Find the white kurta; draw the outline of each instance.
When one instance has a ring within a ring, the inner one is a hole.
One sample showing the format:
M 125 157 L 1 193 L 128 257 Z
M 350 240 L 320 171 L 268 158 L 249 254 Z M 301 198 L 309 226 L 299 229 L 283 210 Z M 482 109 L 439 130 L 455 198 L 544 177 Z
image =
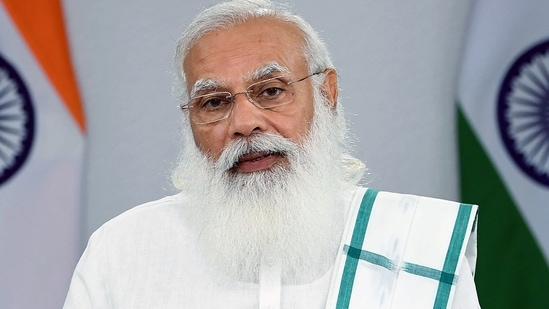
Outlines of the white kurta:
M 179 194 L 138 206 L 107 222 L 93 234 L 84 253 L 75 270 L 64 308 L 69 309 L 99 308 L 103 309 L 114 308 L 148 309 L 157 308 L 259 308 L 260 295 L 270 295 L 266 293 L 260 293 L 260 284 L 240 282 L 218 283 L 205 261 L 200 255 L 187 223 L 188 215 L 185 197 Z M 325 308 L 333 271 L 328 271 L 324 276 L 309 284 L 280 286 L 280 308 Z M 476 292 L 468 262 L 464 261 L 460 273 L 452 308 L 479 308 Z M 347 204 L 360 202 L 363 188 L 344 193 Z M 264 300 L 260 304 L 270 305 L 270 300 Z

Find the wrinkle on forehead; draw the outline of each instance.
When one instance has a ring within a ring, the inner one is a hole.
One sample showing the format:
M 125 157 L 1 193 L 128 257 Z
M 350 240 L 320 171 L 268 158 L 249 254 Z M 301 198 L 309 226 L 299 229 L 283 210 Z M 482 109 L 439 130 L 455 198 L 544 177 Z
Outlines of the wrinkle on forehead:
M 282 65 L 275 61 L 272 61 L 246 74 L 244 78 L 247 82 L 251 83 L 270 77 L 274 74 L 280 73 L 285 74 L 289 74 L 290 70 L 286 67 Z M 199 94 L 200 93 L 216 91 L 216 89 L 228 86 L 228 82 L 223 78 L 217 80 L 210 78 L 204 78 L 196 81 L 193 86 L 190 93 L 191 98 Z

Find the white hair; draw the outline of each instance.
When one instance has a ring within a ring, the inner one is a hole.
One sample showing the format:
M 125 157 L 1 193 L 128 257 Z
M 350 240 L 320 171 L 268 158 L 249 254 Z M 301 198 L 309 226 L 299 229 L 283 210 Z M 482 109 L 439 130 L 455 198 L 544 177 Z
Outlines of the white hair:
M 189 51 L 200 38 L 213 31 L 228 29 L 237 24 L 243 23 L 251 19 L 266 17 L 272 18 L 293 24 L 301 33 L 304 41 L 304 46 L 302 46 L 302 53 L 308 64 L 308 69 L 310 74 L 333 67 L 327 48 L 311 25 L 302 18 L 292 13 L 287 6 L 266 0 L 235 0 L 227 2 L 222 2 L 203 11 L 194 19 L 179 39 L 177 45 L 174 61 L 174 66 L 176 74 L 176 79 L 174 87 L 174 93 L 182 103 L 188 100 L 188 94 L 185 87 L 186 79 L 183 66 L 183 62 Z M 316 77 L 315 81 L 318 86 L 321 82 L 321 77 Z

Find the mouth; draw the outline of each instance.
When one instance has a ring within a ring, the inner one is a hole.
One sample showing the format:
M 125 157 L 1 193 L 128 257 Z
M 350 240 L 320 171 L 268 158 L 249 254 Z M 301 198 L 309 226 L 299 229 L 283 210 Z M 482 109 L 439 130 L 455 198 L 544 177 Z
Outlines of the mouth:
M 237 171 L 235 172 L 249 173 L 266 170 L 274 166 L 277 162 L 283 158 L 283 154 L 279 152 L 255 152 L 251 153 L 248 153 L 240 157 L 231 170 Z

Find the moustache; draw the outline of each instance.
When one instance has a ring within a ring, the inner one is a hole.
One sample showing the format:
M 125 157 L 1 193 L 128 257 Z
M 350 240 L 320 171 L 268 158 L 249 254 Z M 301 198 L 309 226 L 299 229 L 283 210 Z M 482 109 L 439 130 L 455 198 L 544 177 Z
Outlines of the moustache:
M 250 137 L 237 139 L 230 143 L 222 152 L 219 158 L 215 164 L 215 168 L 223 171 L 227 171 L 236 166 L 243 156 L 255 153 L 262 153 L 266 155 L 275 154 L 285 156 L 293 155 L 298 153 L 299 147 L 297 143 L 278 134 L 268 133 L 257 133 Z

